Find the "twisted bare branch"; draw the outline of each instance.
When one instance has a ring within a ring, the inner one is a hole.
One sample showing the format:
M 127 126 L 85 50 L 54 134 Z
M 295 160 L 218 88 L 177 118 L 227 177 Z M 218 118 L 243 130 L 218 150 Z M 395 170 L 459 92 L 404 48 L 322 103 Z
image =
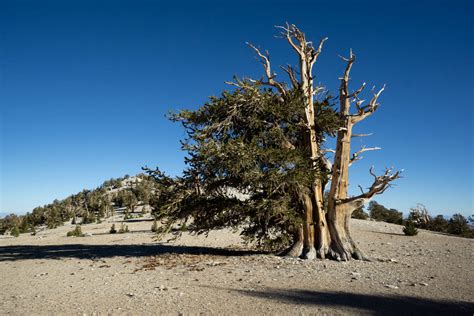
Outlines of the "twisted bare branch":
M 377 176 L 374 171 L 373 165 L 368 172 L 374 177 L 374 181 L 370 188 L 366 192 L 362 192 L 360 195 L 345 199 L 337 201 L 339 203 L 354 203 L 356 208 L 362 205 L 367 201 L 370 200 L 374 195 L 381 194 L 387 190 L 388 188 L 392 186 L 391 182 L 401 177 L 401 174 L 403 170 L 394 172 L 394 168 L 387 169 L 383 175 Z
M 281 69 L 285 71 L 288 75 L 292 84 L 293 88 L 298 88 L 300 85 L 297 79 L 296 78 L 295 72 L 291 65 L 287 65 L 287 67 L 280 66 Z
M 281 35 L 286 38 L 288 42 L 297 53 L 301 55 L 304 51 L 301 44 L 306 42 L 304 33 L 299 30 L 294 24 L 290 25 L 287 21 L 286 26 L 274 26 L 277 28 L 282 30 Z M 297 40 L 299 45 L 298 44 L 297 46 L 293 40 L 294 37 Z
M 253 82 L 257 82 L 264 85 L 267 85 L 275 87 L 283 96 L 286 92 L 286 91 L 284 83 L 281 83 L 274 80 L 275 77 L 277 76 L 276 73 L 272 73 L 271 69 L 271 65 L 268 51 L 266 51 L 264 55 L 259 49 L 252 44 L 248 42 L 246 44 L 251 48 L 256 51 L 257 55 L 261 58 L 261 63 L 263 64 L 267 80 L 265 81 L 262 79 L 259 80 L 247 79 Z
M 353 123 L 357 123 L 363 120 L 375 112 L 380 105 L 381 104 L 377 102 L 381 94 L 385 89 L 385 83 L 383 86 L 378 92 L 374 93 L 372 98 L 369 104 L 365 106 L 362 107 L 360 106 L 362 102 L 357 102 L 356 105 L 358 112 L 359 113 L 352 116 Z
M 372 134 L 374 133 L 369 133 L 367 134 L 353 134 L 350 136 L 354 138 L 357 137 L 366 137 L 374 135 Z
M 364 152 L 377 150 L 381 150 L 383 148 L 377 147 L 370 147 L 368 148 L 364 146 L 362 146 L 362 148 L 358 151 L 353 153 L 351 158 L 349 162 L 349 166 L 351 166 L 354 162 L 362 159 L 364 157 L 359 154 L 362 154 Z

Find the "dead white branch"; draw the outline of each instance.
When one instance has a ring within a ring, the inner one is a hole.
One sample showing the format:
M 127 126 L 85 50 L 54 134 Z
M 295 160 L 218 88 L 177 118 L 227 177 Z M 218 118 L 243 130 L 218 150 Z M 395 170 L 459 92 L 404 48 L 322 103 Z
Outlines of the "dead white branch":
M 363 146 L 359 151 L 353 153 L 351 158 L 349 162 L 349 166 L 351 166 L 354 162 L 359 160 L 363 158 L 364 157 L 360 155 L 364 152 L 377 150 L 381 150 L 383 148 L 377 147 L 368 147 Z
M 286 92 L 286 90 L 284 84 L 276 81 L 273 79 L 276 77 L 276 73 L 272 73 L 271 69 L 271 65 L 268 51 L 266 51 L 264 55 L 259 49 L 252 44 L 248 42 L 246 44 L 254 50 L 255 50 L 257 54 L 261 59 L 261 61 L 264 67 L 265 73 L 267 79 L 265 82 L 263 79 L 259 80 L 253 80 L 261 84 L 266 85 L 272 86 L 275 87 L 283 96 Z
M 394 168 L 387 169 L 383 175 L 377 176 L 374 171 L 374 167 L 372 166 L 369 171 L 374 178 L 374 182 L 368 190 L 367 192 L 362 192 L 360 195 L 338 201 L 338 203 L 353 203 L 355 208 L 360 207 L 374 196 L 374 195 L 381 194 L 387 189 L 391 186 L 391 182 L 401 177 L 402 170 L 394 172 Z
M 350 136 L 354 138 L 357 137 L 366 137 L 374 135 L 372 134 L 374 133 L 369 133 L 367 134 L 353 134 Z
M 358 114 L 352 116 L 352 119 L 354 124 L 359 122 L 366 118 L 375 112 L 380 105 L 381 104 L 377 102 L 381 94 L 385 89 L 385 85 L 383 85 L 383 86 L 378 92 L 374 93 L 372 98 L 369 104 L 365 106 L 361 107 L 359 103 L 357 106 Z

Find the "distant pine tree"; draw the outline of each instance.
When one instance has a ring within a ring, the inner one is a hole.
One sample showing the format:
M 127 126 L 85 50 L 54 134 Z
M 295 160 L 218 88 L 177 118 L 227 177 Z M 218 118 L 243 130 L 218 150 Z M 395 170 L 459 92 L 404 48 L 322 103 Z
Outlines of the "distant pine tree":
M 418 230 L 415 225 L 415 223 L 411 220 L 407 220 L 403 229 L 404 234 L 408 236 L 414 236 L 418 234 Z
M 112 224 L 112 225 L 109 232 L 110 234 L 114 234 L 118 232 L 117 231 L 115 227 L 115 224 Z
M 67 232 L 67 237 L 82 237 L 85 235 L 82 232 L 81 226 L 80 225 L 76 225 L 75 229 L 71 231 Z
M 125 225 L 122 223 L 119 229 L 118 233 L 122 234 L 123 233 L 128 233 L 129 231 L 128 225 Z
M 20 232 L 18 226 L 14 226 L 12 229 L 10 234 L 15 237 L 19 237 Z
M 151 231 L 156 233 L 158 230 L 158 225 L 156 220 L 156 218 L 153 222 L 151 229 Z

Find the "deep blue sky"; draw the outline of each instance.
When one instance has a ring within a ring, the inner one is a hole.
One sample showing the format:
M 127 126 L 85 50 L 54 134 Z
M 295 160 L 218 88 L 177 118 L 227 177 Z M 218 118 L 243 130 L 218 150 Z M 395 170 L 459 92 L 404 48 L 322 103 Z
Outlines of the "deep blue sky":
M 354 87 L 364 81 L 371 85 L 388 84 L 379 110 L 356 129 L 360 132 L 373 132 L 375 136 L 355 141 L 354 147 L 363 143 L 382 147 L 384 151 L 367 153 L 362 161 L 352 167 L 351 183 L 353 188 L 372 184 L 367 170 L 373 163 L 380 172 L 388 165 L 405 169 L 404 176 L 395 187 L 376 199 L 387 206 L 406 212 L 418 202 L 424 203 L 432 214 L 473 213 L 473 64 L 473 1 L 350 1 L 346 2 L 312 1 L 301 3 L 294 1 L 258 1 L 190 4 L 177 1 L 0 1 L 1 200 L 0 212 L 24 213 L 39 205 L 63 198 L 84 188 L 94 188 L 108 178 L 139 173 L 141 165 L 158 166 L 170 174 L 179 174 L 184 167 L 179 141 L 184 135 L 181 127 L 166 120 L 164 116 L 170 109 L 195 108 L 228 87 L 223 83 L 234 75 L 259 77 L 261 73 L 260 65 L 244 43 L 250 41 L 270 51 L 275 69 L 278 64 L 295 63 L 295 55 L 283 40 L 273 38 L 277 32 L 272 26 L 288 21 L 296 24 L 314 41 L 326 35 L 329 39 L 315 68 L 317 79 L 335 92 L 344 64 L 337 56 L 353 49 L 358 58 L 352 72 Z

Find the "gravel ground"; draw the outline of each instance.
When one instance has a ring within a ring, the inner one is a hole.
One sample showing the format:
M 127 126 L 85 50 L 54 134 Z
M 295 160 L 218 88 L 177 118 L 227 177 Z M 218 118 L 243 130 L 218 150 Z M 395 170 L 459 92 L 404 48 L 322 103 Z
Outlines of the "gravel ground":
M 152 241 L 151 221 L 128 222 L 131 233 L 108 235 L 111 222 L 83 226 L 83 232 L 93 235 L 86 237 L 66 237 L 66 232 L 72 229 L 71 225 L 41 232 L 34 236 L 25 234 L 17 238 L 2 236 L 0 240 L 0 314 L 24 315 L 29 314 L 130 314 L 134 315 L 159 314 L 332 314 L 416 314 L 473 315 L 474 311 L 474 240 L 455 237 L 424 231 L 413 237 L 404 237 L 401 226 L 368 221 L 352 220 L 351 229 L 362 250 L 372 258 L 371 262 L 350 261 L 345 263 L 319 259 L 312 261 L 284 258 L 243 249 L 238 235 L 227 230 L 214 231 L 207 237 L 185 235 L 177 241 L 165 242 Z

